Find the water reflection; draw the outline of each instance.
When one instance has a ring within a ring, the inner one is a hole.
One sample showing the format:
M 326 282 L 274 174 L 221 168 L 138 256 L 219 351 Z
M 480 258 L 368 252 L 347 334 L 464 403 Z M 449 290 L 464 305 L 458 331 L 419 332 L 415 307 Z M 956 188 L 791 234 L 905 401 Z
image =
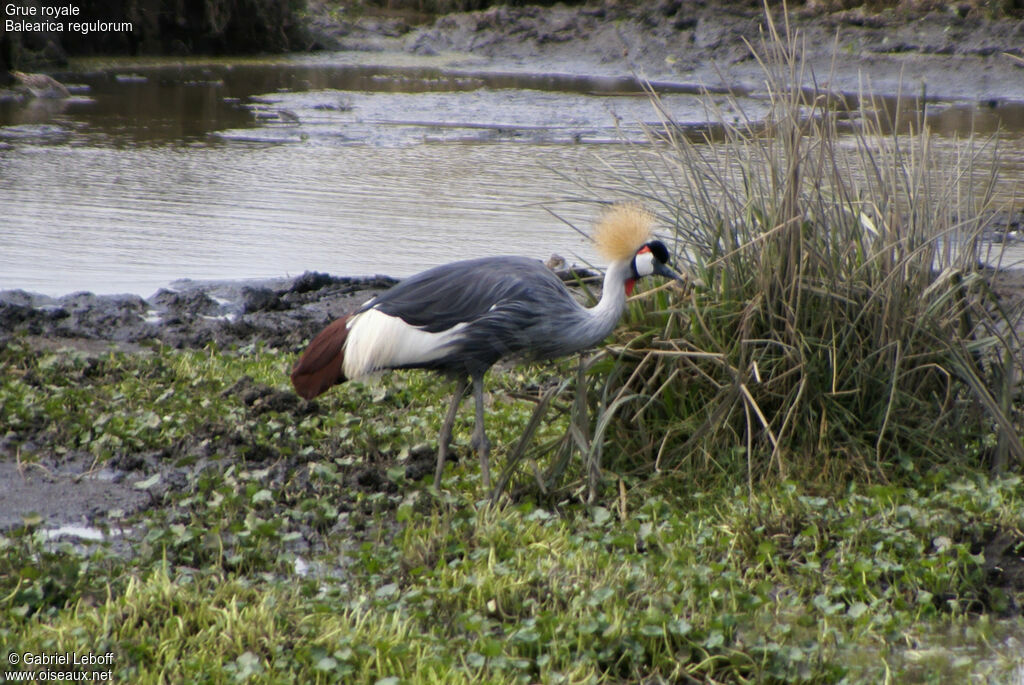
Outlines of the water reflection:
M 262 123 L 259 111 L 243 106 L 259 95 L 325 90 L 357 93 L 410 94 L 524 91 L 614 97 L 623 95 L 644 98 L 644 86 L 635 78 L 589 77 L 557 74 L 453 73 L 426 67 L 385 67 L 369 65 L 302 65 L 241 63 L 194 66 L 175 65 L 139 67 L 59 74 L 75 91 L 89 95 L 65 100 L 0 101 L 0 126 L 50 122 L 63 127 L 65 133 L 78 133 L 92 144 L 105 135 L 108 144 L 182 143 L 205 139 L 208 133 L 230 129 L 259 127 Z M 696 93 L 699 89 L 689 84 L 655 84 L 659 91 L 666 94 Z M 0 136 L 11 137 L 1 129 Z
M 1018 138 L 1024 130 L 1024 102 L 990 101 L 978 103 L 959 103 L 935 102 L 909 97 L 873 97 L 862 105 L 859 97 L 846 95 L 842 100 L 841 108 L 850 113 L 852 126 L 850 130 L 855 130 L 857 119 L 863 111 L 871 114 L 874 129 L 887 134 L 896 131 L 900 133 L 910 133 L 921 129 L 922 125 L 926 125 L 932 133 L 945 137 L 962 139 L 973 136 L 1007 135 Z
M 310 104 L 322 112 L 350 108 L 352 98 L 377 105 L 368 122 L 451 124 L 443 115 L 469 108 L 458 122 L 465 124 L 509 121 L 520 128 L 542 130 L 553 125 L 544 115 L 555 110 L 563 115 L 556 125 L 575 125 L 584 132 L 596 123 L 602 130 L 601 141 L 618 126 L 658 120 L 647 101 L 646 88 L 655 87 L 675 121 L 698 126 L 714 119 L 698 85 L 682 83 L 643 83 L 633 77 L 608 77 L 537 73 L 516 73 L 417 66 L 384 66 L 368 64 L 260 63 L 244 62 L 197 65 L 128 66 L 60 74 L 76 95 L 70 99 L 0 100 L 0 138 L 18 137 L 9 127 L 30 124 L 50 124 L 77 141 L 92 144 L 146 144 L 217 143 L 208 134 L 228 130 L 257 130 L 274 123 L 303 123 L 317 113 L 262 106 L 278 97 L 302 108 L 314 92 L 335 94 Z M 929 102 L 925 109 L 920 98 L 872 98 L 865 108 L 878 113 L 886 129 L 918 126 L 924 113 L 932 130 L 943 135 L 1024 133 L 1024 103 L 996 101 L 974 105 Z M 743 91 L 733 93 L 744 118 L 756 120 L 765 113 L 765 102 Z M 830 95 L 831 107 L 857 115 L 861 102 L 856 94 Z M 742 118 L 728 97 L 715 96 L 710 107 L 722 107 L 724 117 Z M 381 110 L 393 113 L 382 118 Z
M 963 137 L 971 132 L 977 135 L 991 135 L 1001 133 L 1024 133 L 1024 103 L 1010 103 L 988 102 L 974 106 L 961 104 L 945 107 L 929 116 L 929 123 L 933 131 L 951 137 L 956 136 Z

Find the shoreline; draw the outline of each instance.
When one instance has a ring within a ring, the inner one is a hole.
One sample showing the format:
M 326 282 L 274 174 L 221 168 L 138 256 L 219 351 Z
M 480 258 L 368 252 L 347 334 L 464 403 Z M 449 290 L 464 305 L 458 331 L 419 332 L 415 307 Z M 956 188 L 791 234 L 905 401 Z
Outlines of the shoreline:
M 299 350 L 331 320 L 343 316 L 382 291 L 391 287 L 400 280 L 389 276 L 342 277 L 310 270 L 296 277 L 205 281 L 178 280 L 147 298 L 134 294 L 96 294 L 89 292 L 77 292 L 55 297 L 18 289 L 0 290 L 0 347 L 21 336 L 36 347 L 53 347 L 56 340 L 84 351 L 101 351 L 105 344 L 129 351 L 139 351 L 141 344 L 156 343 L 175 348 L 200 348 L 211 343 L 221 348 L 259 344 L 286 350 Z M 594 276 L 593 272 L 575 266 L 555 271 L 565 282 Z
M 303 19 L 304 49 L 255 56 L 245 52 L 115 56 L 117 62 L 196 64 L 224 62 L 226 53 L 242 60 L 285 61 L 309 58 L 331 60 L 331 54 L 387 65 L 415 59 L 435 60 L 439 69 L 643 79 L 723 92 L 764 95 L 763 67 L 750 52 L 771 31 L 762 6 L 736 1 L 703 4 L 666 0 L 653 4 L 603 0 L 570 6 L 494 6 L 481 10 L 412 17 L 406 12 L 366 7 L 352 13 L 326 2 L 313 0 Z M 1024 103 L 1024 17 L 996 16 L 968 2 L 937 9 L 925 3 L 907 2 L 873 12 L 861 7 L 846 9 L 806 5 L 792 8 L 785 16 L 779 8 L 772 8 L 772 24 L 785 41 L 788 35 L 802 56 L 803 85 L 842 95 L 926 97 L 927 101 L 970 101 L 992 107 L 1001 103 Z M 94 66 L 110 58 L 71 54 L 71 61 Z M 45 71 L 60 74 L 67 70 L 55 65 Z
M 0 347 L 20 339 L 39 349 L 70 347 L 87 352 L 106 352 L 112 347 L 122 351 L 142 351 L 147 344 L 159 344 L 179 349 L 200 348 L 212 344 L 222 349 L 257 344 L 284 350 L 299 350 L 328 323 L 346 314 L 400 280 L 389 276 L 346 277 L 310 271 L 295 277 L 206 281 L 178 280 L 147 298 L 133 294 L 100 294 L 77 292 L 55 297 L 18 289 L 0 290 Z M 990 270 L 992 291 L 1010 309 L 1024 305 L 1024 266 Z M 576 267 L 555 271 L 565 281 L 596 276 L 593 272 Z
M 444 14 L 425 24 L 410 24 L 404 17 L 378 13 L 349 18 L 333 16 L 325 5 L 313 5 L 306 27 L 316 47 L 323 50 L 436 57 L 466 55 L 450 60 L 450 68 L 465 66 L 600 76 L 638 76 L 648 80 L 690 84 L 714 90 L 741 89 L 756 95 L 763 92 L 763 69 L 749 51 L 769 29 L 762 8 L 738 2 L 697 4 L 674 1 L 635 5 L 608 0 L 579 6 L 498 6 L 483 10 Z M 842 10 L 802 7 L 791 9 L 785 18 L 776 8 L 771 14 L 777 30 L 785 38 L 787 29 L 804 57 L 805 84 L 849 95 L 870 92 L 877 96 L 925 96 L 937 100 L 970 100 L 987 103 L 1024 101 L 1024 21 L 1011 17 L 987 18 L 981 10 L 962 7 L 927 11 L 903 7 L 873 13 L 862 8 Z
M 140 343 L 157 342 L 174 348 L 201 347 L 212 343 L 222 347 L 259 343 L 286 349 L 300 346 L 328 322 L 397 282 L 394 278 L 383 276 L 359 277 L 339 277 L 317 272 L 307 272 L 294 278 L 250 279 L 231 281 L 177 281 L 146 298 L 133 294 L 95 294 L 83 291 L 55 297 L 19 290 L 0 290 L 0 345 L 19 335 L 36 340 L 107 342 L 130 347 Z M 92 345 L 84 342 L 79 346 L 87 348 Z

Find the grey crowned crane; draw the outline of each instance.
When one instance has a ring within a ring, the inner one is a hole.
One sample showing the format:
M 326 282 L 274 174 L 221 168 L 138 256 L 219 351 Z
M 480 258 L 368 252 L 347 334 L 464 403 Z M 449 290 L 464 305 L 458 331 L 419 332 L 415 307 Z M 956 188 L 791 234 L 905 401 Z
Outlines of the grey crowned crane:
M 393 369 L 423 368 L 440 372 L 457 380 L 456 389 L 439 434 L 435 487 L 439 487 L 457 410 L 471 379 L 477 419 L 470 444 L 479 454 L 483 487 L 490 488 L 489 463 L 490 444 L 484 429 L 484 374 L 501 358 L 543 360 L 568 355 L 598 344 L 611 333 L 623 313 L 626 299 L 639 279 L 654 274 L 681 281 L 669 265 L 669 252 L 662 242 L 651 239 L 652 215 L 635 205 L 612 206 L 595 228 L 594 240 L 599 251 L 609 262 L 600 300 L 593 308 L 582 307 L 552 271 L 537 259 L 509 256 L 464 260 L 436 267 L 404 280 L 328 326 L 313 339 L 292 370 L 291 379 L 297 394 L 310 400 L 336 384 Z

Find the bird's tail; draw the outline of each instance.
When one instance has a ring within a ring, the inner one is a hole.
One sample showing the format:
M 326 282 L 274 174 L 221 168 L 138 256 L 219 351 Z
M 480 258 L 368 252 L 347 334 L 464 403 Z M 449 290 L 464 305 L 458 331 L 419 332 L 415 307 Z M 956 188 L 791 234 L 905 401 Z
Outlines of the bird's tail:
M 292 370 L 291 379 L 297 394 L 308 400 L 320 395 L 334 385 L 344 382 L 346 378 L 343 371 L 344 347 L 348 332 L 347 324 L 350 316 L 346 316 L 332 322 L 313 339 Z

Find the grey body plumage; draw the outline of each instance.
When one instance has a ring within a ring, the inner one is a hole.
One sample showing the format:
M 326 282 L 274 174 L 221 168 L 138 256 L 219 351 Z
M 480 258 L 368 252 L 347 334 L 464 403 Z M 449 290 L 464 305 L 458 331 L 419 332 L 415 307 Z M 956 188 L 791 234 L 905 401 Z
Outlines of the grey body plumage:
M 438 371 L 456 379 L 457 387 L 440 431 L 435 483 L 439 487 L 458 407 L 472 380 L 477 422 L 470 442 L 480 455 L 482 483 L 489 488 L 489 443 L 484 430 L 483 378 L 487 370 L 502 358 L 541 360 L 564 356 L 598 344 L 613 330 L 624 308 L 626 296 L 638 279 L 655 274 L 678 280 L 679 276 L 667 266 L 670 253 L 660 241 L 649 241 L 651 216 L 632 206 L 619 206 L 607 214 L 594 239 L 611 261 L 606 272 L 600 301 L 592 308 L 583 307 L 572 295 L 559 278 L 540 261 L 523 257 L 490 257 L 440 265 L 404 280 L 345 317 L 334 321 L 315 337 L 292 371 L 292 382 L 299 394 L 309 400 L 339 382 L 390 369 L 422 368 Z
M 465 324 L 448 354 L 439 359 L 409 364 L 400 368 L 426 368 L 457 375 L 471 375 L 485 371 L 500 359 L 512 357 L 527 360 L 543 360 L 563 356 L 595 344 L 606 336 L 616 321 L 595 322 L 585 308 L 578 303 L 559 278 L 538 260 L 508 256 L 461 261 L 436 267 L 405 280 L 364 305 L 358 312 L 374 309 L 428 332 L 437 333 Z

